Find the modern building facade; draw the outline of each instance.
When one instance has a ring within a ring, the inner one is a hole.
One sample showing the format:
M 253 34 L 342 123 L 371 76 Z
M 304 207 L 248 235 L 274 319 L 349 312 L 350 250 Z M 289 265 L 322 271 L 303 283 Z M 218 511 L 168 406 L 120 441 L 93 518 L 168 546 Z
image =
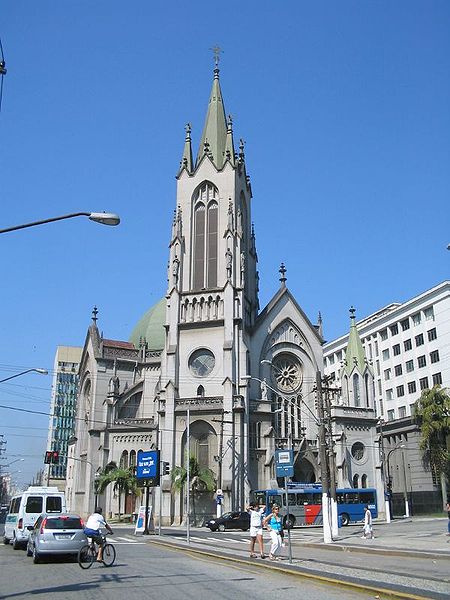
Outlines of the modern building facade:
M 53 374 L 51 403 L 47 446 L 47 450 L 59 451 L 59 460 L 57 464 L 48 465 L 46 474 L 48 484 L 57 486 L 61 489 L 65 490 L 67 467 L 68 443 L 75 431 L 75 421 L 77 405 L 78 379 L 78 372 L 82 351 L 82 347 L 58 346 L 55 356 Z
M 373 391 L 376 414 L 382 425 L 384 450 L 386 474 L 392 476 L 396 512 L 401 512 L 406 494 L 418 512 L 441 505 L 438 482 L 427 465 L 426 457 L 418 448 L 419 431 L 414 421 L 412 410 L 415 402 L 424 390 L 438 384 L 450 388 L 450 281 L 444 282 L 403 303 L 392 303 L 356 323 L 356 328 L 361 339 L 367 363 L 375 375 Z M 342 386 L 342 369 L 349 335 L 345 335 L 324 345 L 324 372 Z

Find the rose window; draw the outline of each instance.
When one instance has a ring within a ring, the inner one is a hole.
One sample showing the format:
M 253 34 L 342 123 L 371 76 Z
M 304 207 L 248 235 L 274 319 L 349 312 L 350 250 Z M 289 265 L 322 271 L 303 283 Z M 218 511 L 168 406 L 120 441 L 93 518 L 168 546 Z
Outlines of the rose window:
M 303 378 L 301 366 L 299 362 L 292 355 L 281 355 L 272 360 L 273 364 L 272 377 L 279 390 L 285 392 L 291 392 L 296 391 L 301 387 Z

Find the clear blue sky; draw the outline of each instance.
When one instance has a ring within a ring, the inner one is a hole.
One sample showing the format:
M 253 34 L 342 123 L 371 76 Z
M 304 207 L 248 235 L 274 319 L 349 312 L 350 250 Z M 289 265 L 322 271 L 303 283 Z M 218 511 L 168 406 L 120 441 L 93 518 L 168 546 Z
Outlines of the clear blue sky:
M 170 225 L 175 202 L 175 178 L 182 152 L 185 122 L 192 122 L 195 146 L 201 134 L 212 78 L 212 45 L 222 46 L 221 83 L 227 112 L 233 114 L 236 139 L 245 138 L 247 163 L 253 190 L 253 211 L 259 259 L 262 308 L 277 290 L 280 261 L 287 263 L 288 286 L 313 322 L 321 310 L 327 340 L 347 332 L 349 305 L 356 305 L 358 319 L 393 301 L 404 301 L 449 277 L 450 115 L 450 2 L 443 0 L 308 2 L 230 1 L 226 3 L 98 0 L 58 1 L 2 0 L 0 31 L 8 67 L 0 123 L 0 228 L 81 210 L 118 212 L 123 220 L 118 228 L 106 228 L 81 218 L 0 236 L 2 263 L 0 379 L 26 368 L 43 366 L 51 371 L 56 345 L 83 345 L 94 303 L 99 307 L 99 326 L 107 338 L 126 339 L 142 314 L 165 293 Z M 48 419 L 0 408 L 0 432 L 6 436 L 9 460 L 25 457 L 16 479 L 26 483 L 42 464 Z M 50 408 L 51 376 L 30 375 L 0 386 L 0 403 L 45 412 Z

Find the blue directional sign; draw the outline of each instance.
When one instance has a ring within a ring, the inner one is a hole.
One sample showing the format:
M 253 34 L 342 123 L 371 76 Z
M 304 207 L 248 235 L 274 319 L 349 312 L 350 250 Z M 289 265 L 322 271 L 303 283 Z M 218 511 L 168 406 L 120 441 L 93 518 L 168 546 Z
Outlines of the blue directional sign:
M 159 486 L 160 466 L 160 450 L 152 450 L 150 451 L 139 451 L 137 455 L 136 476 L 138 485 L 143 486 Z
M 275 453 L 276 473 L 276 477 L 292 477 L 294 474 L 294 457 L 293 450 L 291 449 L 289 450 L 276 450 Z

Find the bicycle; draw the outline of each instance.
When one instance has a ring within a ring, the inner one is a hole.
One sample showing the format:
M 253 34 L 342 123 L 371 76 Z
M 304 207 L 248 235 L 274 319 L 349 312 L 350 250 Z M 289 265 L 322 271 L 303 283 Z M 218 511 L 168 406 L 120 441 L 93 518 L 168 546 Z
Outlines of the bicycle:
M 78 557 L 77 558 L 79 566 L 83 569 L 89 569 L 97 559 L 98 549 L 96 543 L 93 539 L 88 537 L 89 543 L 81 547 L 78 553 Z M 102 540 L 101 545 L 103 550 L 102 555 L 102 561 L 105 567 L 109 567 L 113 565 L 116 557 L 116 551 L 114 545 L 106 542 L 106 534 L 102 534 L 101 537 Z

